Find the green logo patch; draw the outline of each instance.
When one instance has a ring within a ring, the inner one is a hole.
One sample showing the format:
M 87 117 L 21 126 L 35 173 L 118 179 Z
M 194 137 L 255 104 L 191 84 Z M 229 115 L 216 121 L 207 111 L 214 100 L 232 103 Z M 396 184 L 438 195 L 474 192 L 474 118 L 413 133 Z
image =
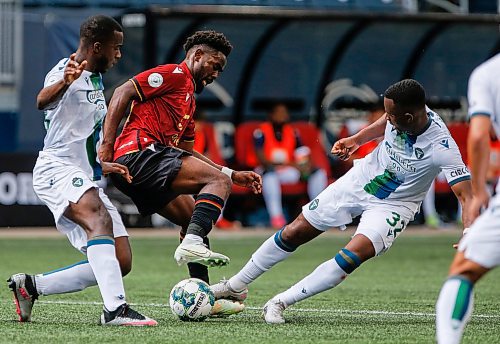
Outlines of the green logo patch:
M 72 185 L 75 187 L 81 187 L 83 184 L 83 179 L 79 177 L 76 177 L 72 179 Z
M 312 201 L 311 202 L 309 205 L 309 210 L 314 210 L 318 207 L 319 203 L 319 198 L 318 200 L 317 198 Z

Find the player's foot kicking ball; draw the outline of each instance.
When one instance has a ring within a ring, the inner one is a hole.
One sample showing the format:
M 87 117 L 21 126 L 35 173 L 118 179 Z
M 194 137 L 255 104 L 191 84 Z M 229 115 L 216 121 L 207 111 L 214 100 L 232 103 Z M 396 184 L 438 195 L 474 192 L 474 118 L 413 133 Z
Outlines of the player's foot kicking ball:
M 222 280 L 218 283 L 210 286 L 210 288 L 214 294 L 216 300 L 223 299 L 227 299 L 239 301 L 243 301 L 247 298 L 248 290 L 247 288 L 241 291 L 236 291 L 231 288 L 228 280 Z

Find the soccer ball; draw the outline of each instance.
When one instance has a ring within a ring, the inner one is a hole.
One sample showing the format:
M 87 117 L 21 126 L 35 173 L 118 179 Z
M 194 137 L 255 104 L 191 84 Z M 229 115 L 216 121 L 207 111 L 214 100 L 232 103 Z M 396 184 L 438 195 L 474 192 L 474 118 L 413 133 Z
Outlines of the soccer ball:
M 171 311 L 183 321 L 203 321 L 208 317 L 215 302 L 215 298 L 213 292 L 210 290 L 209 285 L 200 279 L 190 278 L 181 281 L 175 285 L 171 291 L 169 300 Z

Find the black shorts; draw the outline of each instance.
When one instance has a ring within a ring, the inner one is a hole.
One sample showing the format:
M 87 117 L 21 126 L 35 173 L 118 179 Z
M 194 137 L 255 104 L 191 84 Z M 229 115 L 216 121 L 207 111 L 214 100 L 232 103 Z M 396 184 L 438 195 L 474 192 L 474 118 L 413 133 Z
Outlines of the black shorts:
M 142 215 L 150 215 L 156 213 L 172 200 L 178 196 L 170 188 L 172 182 L 176 177 L 182 165 L 182 157 L 192 155 L 188 152 L 174 147 L 153 144 L 154 149 L 148 148 L 141 151 L 124 155 L 118 158 L 115 162 L 127 166 L 132 177 L 132 183 L 128 183 L 121 175 L 113 173 L 111 176 L 113 183 L 119 190 L 131 198 Z

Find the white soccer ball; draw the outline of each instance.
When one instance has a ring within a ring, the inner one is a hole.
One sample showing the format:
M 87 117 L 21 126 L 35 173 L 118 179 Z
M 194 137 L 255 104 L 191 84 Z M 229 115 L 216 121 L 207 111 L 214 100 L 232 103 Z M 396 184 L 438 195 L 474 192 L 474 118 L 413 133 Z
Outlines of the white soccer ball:
M 169 303 L 172 313 L 179 317 L 180 320 L 185 321 L 203 321 L 208 317 L 215 302 L 215 298 L 213 293 L 210 289 L 208 284 L 200 279 L 190 278 L 181 281 L 174 286 L 170 293 Z

